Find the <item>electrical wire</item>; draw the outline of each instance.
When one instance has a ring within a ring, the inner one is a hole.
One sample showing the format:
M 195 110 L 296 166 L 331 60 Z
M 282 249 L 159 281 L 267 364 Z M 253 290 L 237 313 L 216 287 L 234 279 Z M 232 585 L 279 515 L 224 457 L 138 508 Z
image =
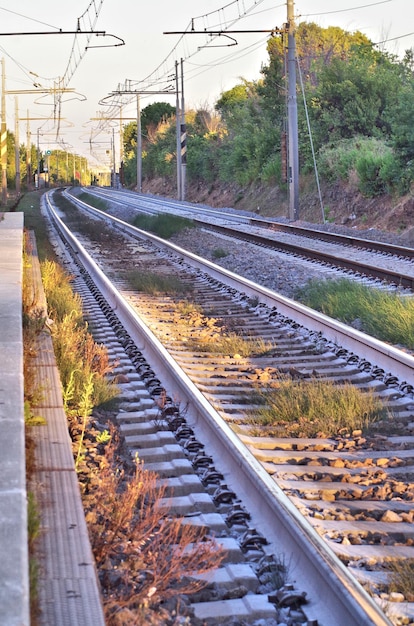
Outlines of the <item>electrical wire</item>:
M 349 8 L 345 9 L 339 9 L 331 11 L 327 11 L 316 13 L 309 13 L 301 15 L 301 17 L 310 17 L 340 13 L 352 11 L 367 8 L 384 4 L 395 1 L 393 0 L 382 0 L 372 3 Z
M 118 85 L 117 91 L 137 91 L 162 90 L 162 85 L 170 82 L 175 73 L 173 60 L 175 64 L 180 57 L 187 62 L 191 58 L 200 53 L 201 49 L 211 47 L 218 38 L 218 35 L 210 36 L 206 33 L 204 46 L 199 46 L 193 51 L 188 50 L 183 50 L 180 56 L 179 51 L 184 47 L 185 35 L 193 29 L 195 21 L 216 15 L 222 14 L 231 7 L 238 6 L 238 13 L 234 18 L 226 17 L 219 22 L 227 25 L 221 28 L 224 32 L 236 23 L 250 15 L 264 0 L 254 0 L 254 3 L 246 9 L 244 0 L 242 8 L 240 10 L 240 0 L 235 0 L 220 8 L 203 15 L 192 18 L 177 42 L 169 53 L 153 72 L 143 79 L 138 81 L 127 79 L 123 85 Z M 114 117 L 116 110 L 131 103 L 132 100 L 135 96 L 128 97 L 123 99 L 114 95 L 111 103 L 107 105 L 107 109 L 106 114 L 108 118 Z M 105 130 L 101 125 L 95 137 Z M 206 71 L 210 69 L 210 65 L 206 65 Z M 217 61 L 217 66 L 221 63 Z M 195 75 L 200 75 L 201 71 Z M 280 7 L 285 6 L 282 3 Z

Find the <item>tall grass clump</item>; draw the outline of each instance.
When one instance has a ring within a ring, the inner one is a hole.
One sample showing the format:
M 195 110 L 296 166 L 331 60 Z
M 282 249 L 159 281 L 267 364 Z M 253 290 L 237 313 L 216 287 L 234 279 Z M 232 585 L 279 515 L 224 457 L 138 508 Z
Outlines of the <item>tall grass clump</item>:
M 153 295 L 163 294 L 170 295 L 187 293 L 192 289 L 190 285 L 181 281 L 178 277 L 171 275 L 165 275 L 147 271 L 134 270 L 126 273 L 126 279 L 131 287 L 136 290 L 145 293 Z
M 60 266 L 53 262 L 47 261 L 41 265 L 42 278 L 48 304 L 49 316 L 52 320 L 51 331 L 56 359 L 62 383 L 65 406 L 67 410 L 76 410 L 92 377 L 93 381 L 93 393 L 91 394 L 93 406 L 97 406 L 114 398 L 117 394 L 116 386 L 109 382 L 106 376 L 111 369 L 106 348 L 102 345 L 95 343 L 84 321 L 80 297 L 72 291 L 69 277 Z
M 250 423 L 267 427 L 277 437 L 314 437 L 322 435 L 333 436 L 341 432 L 359 430 L 366 432 L 377 423 L 390 417 L 388 411 L 381 401 L 376 398 L 372 392 L 363 392 L 350 383 L 338 385 L 323 379 L 292 380 L 287 376 L 280 374 L 279 379 L 266 388 L 259 390 L 253 396 L 259 407 L 250 415 Z
M 133 221 L 133 225 L 143 230 L 151 232 L 164 239 L 169 239 L 174 235 L 185 229 L 196 227 L 192 220 L 179 216 L 161 213 L 157 215 L 138 214 Z
M 352 325 L 357 322 L 359 327 L 365 332 L 381 340 L 410 349 L 414 349 L 414 298 L 367 287 L 359 283 L 346 279 L 331 281 L 311 281 L 308 286 L 296 292 L 296 298 L 305 304 L 331 317 Z

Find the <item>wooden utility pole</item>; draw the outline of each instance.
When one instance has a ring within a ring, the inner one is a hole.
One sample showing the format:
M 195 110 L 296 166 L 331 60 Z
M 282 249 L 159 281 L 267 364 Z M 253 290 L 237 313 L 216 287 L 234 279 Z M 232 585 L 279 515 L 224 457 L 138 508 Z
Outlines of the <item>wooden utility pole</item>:
M 288 180 L 289 184 L 289 218 L 295 220 L 299 220 L 299 166 L 298 143 L 298 122 L 297 107 L 296 84 L 296 50 L 294 10 L 294 0 L 287 0 L 288 52 L 288 140 L 289 162 Z

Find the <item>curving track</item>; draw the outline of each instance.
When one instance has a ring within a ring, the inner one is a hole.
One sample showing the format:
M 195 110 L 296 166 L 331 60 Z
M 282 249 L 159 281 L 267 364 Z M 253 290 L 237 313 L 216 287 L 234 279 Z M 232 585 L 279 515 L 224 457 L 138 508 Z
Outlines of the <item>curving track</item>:
M 288 553 L 296 588 L 307 590 L 310 600 L 305 609 L 309 619 L 317 619 L 319 624 L 389 624 L 355 579 L 374 581 L 382 576 L 372 565 L 388 558 L 411 555 L 411 531 L 413 490 L 409 478 L 412 459 L 410 425 L 413 407 L 413 358 L 297 304 L 152 237 L 146 236 L 117 221 L 117 228 L 128 231 L 127 242 L 111 245 L 110 251 L 99 248 L 99 271 L 55 215 L 55 221 L 63 230 L 101 292 L 155 373 L 155 396 L 162 388 L 179 397 L 179 405 L 187 407 L 186 418 L 196 437 L 205 444 L 214 460 L 214 469 L 210 468 L 211 485 L 223 492 L 216 496 L 217 504 L 226 506 L 238 520 L 237 502 L 226 502 L 226 491 L 238 494 L 251 516 L 254 527 L 271 545 L 260 550 Z M 392 406 L 404 432 L 403 437 L 383 437 L 367 441 L 361 436 L 311 440 L 277 439 L 251 432 L 246 419 L 246 399 L 249 389 L 274 374 L 278 369 L 300 377 L 319 374 L 337 381 L 346 379 L 383 395 Z M 195 287 L 191 295 L 221 326 L 272 342 L 272 352 L 264 357 L 245 358 L 235 355 L 220 357 L 187 349 L 189 337 L 205 333 L 206 317 L 194 320 L 193 328 L 171 315 L 171 301 L 160 301 L 131 293 L 119 277 L 115 279 L 117 290 L 105 275 L 114 275 L 130 261 L 139 264 L 141 256 L 145 259 L 146 267 L 162 267 L 164 272 L 180 273 L 180 278 Z M 128 435 L 132 447 L 140 445 L 132 426 Z M 191 432 L 183 443 L 196 454 Z M 161 248 L 161 257 L 152 260 L 156 246 Z M 215 483 L 219 473 L 227 489 Z M 260 541 L 244 537 L 256 549 Z M 154 341 L 147 326 L 159 337 Z M 128 299 L 129 305 L 124 306 L 122 295 Z M 209 484 L 208 471 L 204 481 Z

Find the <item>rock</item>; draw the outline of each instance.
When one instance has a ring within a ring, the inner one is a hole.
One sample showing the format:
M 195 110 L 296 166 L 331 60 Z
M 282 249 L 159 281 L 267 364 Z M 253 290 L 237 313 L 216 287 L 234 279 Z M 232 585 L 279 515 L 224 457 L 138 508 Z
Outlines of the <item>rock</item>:
M 391 510 L 387 510 L 382 516 L 380 520 L 381 522 L 388 523 L 396 523 L 401 522 L 403 521 L 402 516 L 398 514 Z
M 404 602 L 405 598 L 403 594 L 402 593 L 392 592 L 389 595 L 389 601 L 392 602 Z

